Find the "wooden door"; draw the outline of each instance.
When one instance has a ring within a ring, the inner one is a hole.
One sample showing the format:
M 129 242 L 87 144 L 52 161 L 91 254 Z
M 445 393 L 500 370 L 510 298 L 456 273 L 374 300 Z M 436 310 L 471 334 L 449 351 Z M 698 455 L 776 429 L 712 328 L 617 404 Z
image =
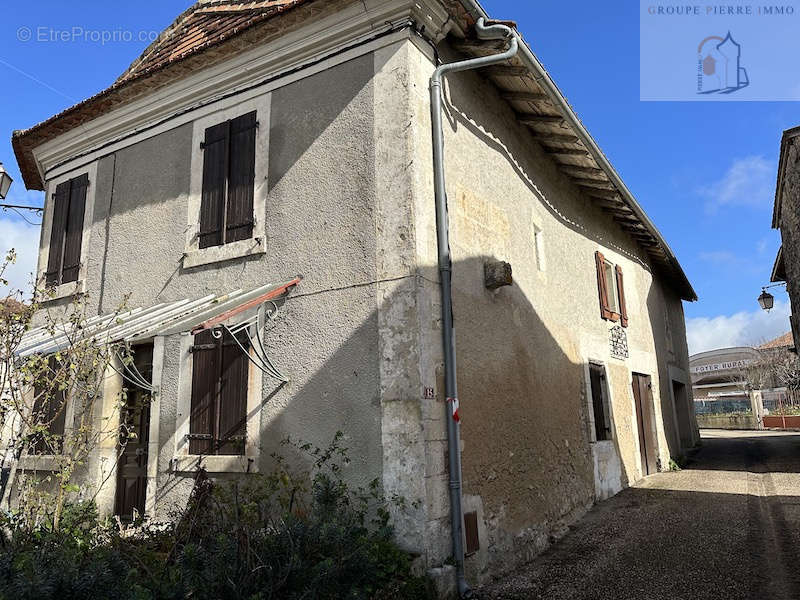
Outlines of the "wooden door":
M 645 476 L 657 472 L 657 452 L 658 448 L 654 415 L 651 378 L 647 375 L 634 373 L 632 385 L 636 411 L 642 472 Z
M 148 392 L 129 383 L 127 391 L 126 404 L 120 417 L 124 424 L 120 437 L 120 456 L 117 469 L 117 486 L 115 504 L 115 513 L 124 521 L 133 520 L 134 510 L 140 515 L 144 514 L 146 498 L 148 448 L 150 420 L 150 396 Z M 147 380 L 151 380 L 152 345 L 136 348 L 134 363 Z

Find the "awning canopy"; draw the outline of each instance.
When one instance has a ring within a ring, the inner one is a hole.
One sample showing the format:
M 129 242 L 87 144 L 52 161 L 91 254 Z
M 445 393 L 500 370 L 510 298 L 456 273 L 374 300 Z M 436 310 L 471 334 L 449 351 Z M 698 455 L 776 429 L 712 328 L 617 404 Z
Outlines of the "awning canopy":
M 61 330 L 44 327 L 35 328 L 26 333 L 14 353 L 20 357 L 36 354 L 50 354 L 65 349 L 76 341 L 92 339 L 99 343 L 108 344 L 119 342 L 133 343 L 150 339 L 156 336 L 187 332 L 196 333 L 201 330 L 212 328 L 249 310 L 256 309 L 264 304 L 286 296 L 300 283 L 302 277 L 298 276 L 283 284 L 270 284 L 247 291 L 237 290 L 224 295 L 213 294 L 194 300 L 183 300 L 130 310 L 124 313 L 98 316 L 88 319 L 76 328 L 68 324 Z

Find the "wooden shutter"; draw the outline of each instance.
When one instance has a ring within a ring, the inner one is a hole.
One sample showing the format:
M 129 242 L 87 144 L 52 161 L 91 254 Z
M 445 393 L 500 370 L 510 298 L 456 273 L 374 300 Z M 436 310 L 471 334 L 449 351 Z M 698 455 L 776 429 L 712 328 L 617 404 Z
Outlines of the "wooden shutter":
M 219 404 L 219 421 L 217 438 L 219 454 L 244 454 L 244 445 L 246 429 L 247 396 L 248 382 L 249 360 L 233 338 L 226 333 L 222 351 Z M 243 347 L 248 348 L 247 343 L 242 343 Z
M 230 123 L 230 148 L 229 181 L 226 214 L 226 229 L 224 243 L 252 238 L 253 228 L 253 206 L 255 167 L 256 129 L 257 131 L 256 111 L 234 118 Z
M 606 262 L 603 254 L 596 250 L 595 256 L 596 258 L 596 264 L 598 288 L 599 299 L 600 303 L 601 317 L 608 320 L 613 320 L 615 314 L 610 309 L 608 301 L 608 293 L 605 276 L 605 268 Z
M 610 439 L 610 420 L 608 412 L 607 398 L 605 392 L 605 379 L 604 366 L 590 363 L 589 367 L 590 371 L 590 384 L 592 396 L 596 441 L 601 441 Z
M 219 359 L 219 346 L 209 330 L 197 333 L 192 351 L 193 353 L 191 410 L 190 421 L 189 454 L 212 454 L 214 446 L 215 405 L 218 394 L 220 368 Z
M 58 454 L 62 452 L 65 427 L 66 405 L 66 395 L 64 390 L 57 389 L 50 377 L 45 381 L 39 380 L 34 387 L 33 423 L 47 425 L 46 429 L 53 438 L 49 442 L 41 433 L 32 439 L 29 448 L 29 454 Z M 50 373 L 56 373 L 60 367 L 54 356 L 49 358 L 48 364 Z
M 61 283 L 77 281 L 79 276 L 85 204 L 88 185 L 89 185 L 88 174 L 84 174 L 70 181 L 69 207 L 65 235 L 64 250 Z
M 204 153 L 203 166 L 203 176 L 200 217 L 199 248 L 205 248 L 220 245 L 224 243 L 223 233 L 224 229 L 226 188 L 229 154 L 229 136 L 230 120 L 218 125 L 206 128 L 203 146 Z
M 618 299 L 620 311 L 621 324 L 624 328 L 628 326 L 628 318 L 625 300 L 623 277 L 622 268 L 617 264 L 615 268 L 617 284 L 618 292 Z
M 47 269 L 45 274 L 47 287 L 61 284 L 61 270 L 69 208 L 70 194 L 70 182 L 67 181 L 57 185 L 53 201 L 53 215 Z

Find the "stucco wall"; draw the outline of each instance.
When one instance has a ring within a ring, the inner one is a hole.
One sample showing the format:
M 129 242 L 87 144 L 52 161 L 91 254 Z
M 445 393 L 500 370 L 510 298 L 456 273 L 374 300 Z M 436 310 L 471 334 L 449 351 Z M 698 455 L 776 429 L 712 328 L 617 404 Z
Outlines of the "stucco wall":
M 326 446 L 338 430 L 344 431 L 351 460 L 347 476 L 360 485 L 382 475 L 380 383 L 376 275 L 374 108 L 373 86 L 374 56 L 370 53 L 270 92 L 270 120 L 259 125 L 269 131 L 269 153 L 260 153 L 269 182 L 256 188 L 267 194 L 265 214 L 256 216 L 266 222 L 266 253 L 188 269 L 181 265 L 185 250 L 191 157 L 201 150 L 192 143 L 192 123 L 169 130 L 98 160 L 95 207 L 87 256 L 88 312 L 110 312 L 124 302 L 131 308 L 282 282 L 300 273 L 305 279 L 282 309 L 266 341 L 272 357 L 292 380 L 283 386 L 264 376 L 259 469 L 270 469 L 272 451 L 286 452 L 280 442 L 288 436 Z M 158 513 L 165 516 L 173 505 L 186 501 L 193 473 L 172 473 L 170 463 L 175 451 L 181 335 L 166 339 L 160 405 Z
M 652 269 L 645 251 L 562 175 L 486 80 L 474 72 L 448 76 L 445 129 L 446 159 L 453 268 L 459 391 L 462 421 L 464 492 L 484 523 L 487 537 L 480 543 L 489 548 L 466 561 L 473 579 L 497 574 L 531 558 L 548 544 L 549 537 L 577 518 L 594 499 L 642 477 L 631 381 L 633 371 L 652 376 L 660 463 L 666 467 L 671 453 L 679 454 L 671 395 L 670 373 L 689 371 L 681 301 Z M 610 323 L 600 318 L 594 256 L 596 249 L 623 268 L 630 325 L 626 330 L 630 356 L 626 361 L 611 357 L 609 346 Z M 622 464 L 610 469 L 607 447 L 596 457 L 592 447 L 584 366 L 589 359 L 603 362 L 607 368 L 614 424 L 614 444 Z M 419 263 L 435 279 L 436 249 L 432 232 L 433 194 L 430 178 L 420 177 L 416 207 Z M 422 50 L 413 55 L 411 92 L 418 122 L 427 124 L 429 107 L 427 82 L 434 65 Z M 505 260 L 512 264 L 515 284 L 492 292 L 484 288 L 483 270 L 486 260 Z M 420 135 L 418 156 L 424 167 L 430 164 L 430 140 Z M 537 228 L 544 235 L 543 269 L 537 265 L 534 237 Z M 425 332 L 425 344 L 439 344 L 437 323 Z M 441 498 L 439 481 L 430 481 L 428 497 Z M 608 480 L 595 488 L 596 469 L 602 467 Z M 430 285 L 431 305 L 438 306 L 438 287 Z M 456 58 L 444 45 L 440 49 L 444 62 Z

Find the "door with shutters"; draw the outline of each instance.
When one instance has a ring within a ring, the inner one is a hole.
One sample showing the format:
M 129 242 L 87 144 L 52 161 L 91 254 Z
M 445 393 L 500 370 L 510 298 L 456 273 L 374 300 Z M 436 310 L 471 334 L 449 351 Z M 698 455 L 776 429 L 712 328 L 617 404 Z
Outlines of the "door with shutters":
M 658 462 L 658 448 L 654 412 L 651 377 L 643 374 L 633 373 L 632 384 L 635 405 L 641 462 L 642 474 L 647 475 L 657 472 Z
M 146 500 L 148 449 L 150 420 L 150 394 L 142 389 L 131 385 L 127 390 L 126 404 L 121 415 L 124 424 L 120 436 L 120 445 L 121 451 L 117 469 L 117 488 L 115 502 L 115 513 L 124 521 L 132 521 L 135 512 L 144 515 Z M 149 380 L 152 375 L 152 363 L 153 349 L 152 345 L 136 346 L 134 362 L 138 370 Z

